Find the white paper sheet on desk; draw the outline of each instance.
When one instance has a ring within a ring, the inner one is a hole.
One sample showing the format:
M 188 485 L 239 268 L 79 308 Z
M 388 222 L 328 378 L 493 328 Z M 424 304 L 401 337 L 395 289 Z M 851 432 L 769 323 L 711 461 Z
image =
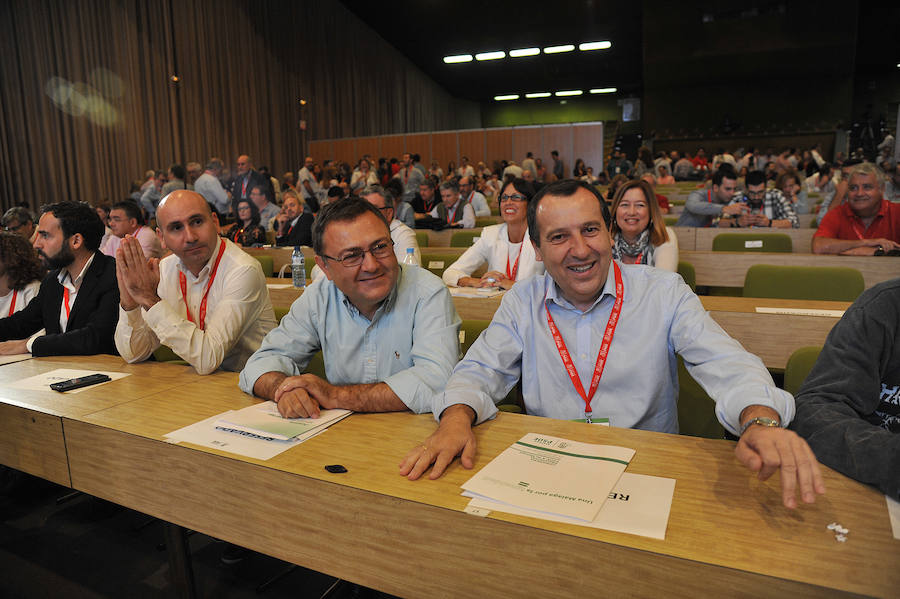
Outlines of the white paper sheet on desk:
M 315 430 L 308 434 L 289 441 L 267 441 L 244 436 L 216 429 L 215 425 L 216 421 L 230 413 L 230 411 L 209 418 L 164 435 L 167 440 L 172 443 L 184 442 L 216 449 L 243 456 L 263 460 L 267 460 L 327 430 L 326 428 Z
M 33 357 L 29 352 L 24 354 L 8 355 L 4 356 L 0 356 L 0 365 L 4 365 L 6 364 L 13 363 L 30 359 Z
M 267 284 L 267 288 L 270 289 L 280 290 L 281 289 L 289 289 L 293 287 L 293 285 L 291 284 Z
M 900 540 L 900 502 L 897 501 L 886 495 L 885 496 L 891 525 L 894 538 Z
M 109 376 L 111 380 L 115 380 L 130 376 L 129 373 L 114 372 L 93 370 L 63 369 L 57 369 L 20 380 L 10 385 L 10 387 L 28 390 L 48 391 L 52 389 L 48 386 L 52 383 L 60 382 L 93 374 L 103 374 Z M 77 394 L 112 381 L 105 382 L 65 392 L 67 394 Z
M 581 520 L 532 512 L 516 508 L 479 498 L 473 498 L 467 506 L 474 508 L 500 511 L 508 513 L 585 526 L 664 540 L 675 486 L 675 479 L 635 474 L 624 472 L 593 522 L 585 522 Z
M 580 519 L 585 522 L 593 521 L 606 499 L 635 453 L 633 449 L 614 446 L 579 442 L 536 433 L 528 433 L 502 452 L 461 486 L 468 497 L 481 497 L 534 511 Z
M 840 318 L 844 315 L 844 310 L 809 309 L 800 309 L 769 307 L 762 307 L 758 306 L 754 309 L 757 313 L 790 315 L 814 316 L 834 318 Z
M 504 293 L 502 289 L 496 288 L 481 288 L 459 287 L 448 287 L 450 293 L 453 297 L 476 298 L 491 298 L 499 296 Z

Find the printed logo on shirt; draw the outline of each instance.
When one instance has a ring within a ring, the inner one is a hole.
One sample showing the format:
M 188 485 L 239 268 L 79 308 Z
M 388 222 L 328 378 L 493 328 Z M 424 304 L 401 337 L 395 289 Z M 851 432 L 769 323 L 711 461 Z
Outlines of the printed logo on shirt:
M 893 385 L 882 382 L 882 386 L 880 396 L 880 403 L 874 414 L 877 424 L 883 428 L 894 433 L 900 433 L 900 384 Z

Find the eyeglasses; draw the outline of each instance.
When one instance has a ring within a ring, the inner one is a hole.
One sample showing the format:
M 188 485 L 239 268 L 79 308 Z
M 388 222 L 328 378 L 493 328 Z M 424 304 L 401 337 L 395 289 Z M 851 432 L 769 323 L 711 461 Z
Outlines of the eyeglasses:
M 20 224 L 13 226 L 6 226 L 4 227 L 4 231 L 9 232 L 15 232 L 21 229 L 26 226 L 27 226 L 28 223 L 20 223 Z
M 384 214 L 385 214 L 390 210 L 394 210 L 394 207 L 389 205 L 389 206 L 378 207 L 376 208 Z
M 367 250 L 353 250 L 338 258 L 322 254 L 322 257 L 340 263 L 345 267 L 350 268 L 358 266 L 363 262 L 366 253 L 370 253 L 375 259 L 383 259 L 392 254 L 394 241 L 385 241 L 378 243 Z
M 521 202 L 528 201 L 526 197 L 520 194 L 502 194 L 499 198 L 501 202 L 506 201 L 512 201 Z

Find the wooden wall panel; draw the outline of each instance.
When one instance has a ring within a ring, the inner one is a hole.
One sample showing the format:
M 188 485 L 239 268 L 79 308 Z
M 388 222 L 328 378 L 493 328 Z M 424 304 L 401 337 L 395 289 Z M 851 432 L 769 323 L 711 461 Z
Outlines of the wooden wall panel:
M 365 155 L 369 155 L 373 163 L 371 167 L 376 168 L 378 159 L 382 156 L 380 152 L 380 137 L 364 137 L 356 139 L 356 149 L 357 159 L 361 158 Z
M 343 138 L 345 139 L 334 140 L 333 147 L 332 159 L 339 161 L 344 161 L 351 165 L 355 165 L 358 160 L 355 147 L 355 139 L 351 138 Z
M 485 134 L 483 129 L 465 130 L 459 132 L 459 158 L 466 155 L 469 159 L 469 163 L 474 167 L 480 161 L 485 161 Z
M 426 169 L 429 167 L 431 159 L 431 133 L 417 133 L 415 134 L 409 134 L 405 135 L 405 147 L 408 152 L 412 154 L 417 153 L 420 155 L 422 164 Z
M 512 149 L 512 128 L 496 128 L 485 130 L 485 141 L 487 162 L 487 166 L 493 170 L 500 166 L 500 160 L 516 160 L 520 165 L 522 158 L 514 155 Z
M 552 150 L 557 150 L 564 165 L 564 177 L 571 176 L 572 168 L 574 164 L 572 133 L 573 128 L 571 124 L 563 125 L 543 125 L 544 156 L 541 156 L 548 173 L 552 173 L 553 167 L 552 159 L 550 154 Z
M 321 164 L 322 160 L 333 156 L 333 140 L 315 140 L 308 143 L 309 151 L 309 155 L 312 156 L 315 161 Z
M 592 167 L 595 175 L 602 171 L 604 162 L 603 151 L 603 123 L 597 123 L 595 124 L 589 123 L 573 125 L 573 157 L 571 166 L 574 168 L 574 161 L 577 157 L 583 159 L 587 167 Z
M 437 160 L 446 177 L 449 162 L 453 162 L 457 167 L 459 162 L 458 147 L 458 135 L 456 131 L 432 133 L 432 159 Z
M 545 160 L 543 149 L 543 138 L 541 126 L 526 126 L 522 127 L 515 127 L 512 131 L 512 150 L 514 159 L 520 164 L 525 158 L 528 152 L 532 152 L 535 158 L 541 158 L 545 163 L 549 158 L 549 150 Z
M 402 154 L 405 152 L 405 135 L 387 135 L 381 137 L 380 156 L 387 158 L 389 160 L 393 158 L 401 159 Z

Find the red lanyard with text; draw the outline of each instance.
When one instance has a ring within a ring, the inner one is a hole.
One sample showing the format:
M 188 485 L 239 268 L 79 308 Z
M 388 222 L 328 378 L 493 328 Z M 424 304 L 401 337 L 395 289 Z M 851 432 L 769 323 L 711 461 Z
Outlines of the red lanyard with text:
M 12 299 L 9 311 L 8 316 L 12 316 L 14 312 L 17 296 L 17 290 L 14 290 Z M 67 311 L 67 315 L 68 317 L 68 313 Z
M 509 254 L 507 251 L 507 258 L 506 271 L 507 279 L 514 281 L 516 281 L 517 272 L 518 270 L 521 253 L 525 242 L 524 243 L 524 239 L 521 245 L 520 245 L 518 253 L 511 271 L 510 268 Z
M 621 310 L 624 288 L 620 270 L 617 264 L 613 261 L 616 291 L 616 298 L 606 327 L 598 354 L 590 387 L 586 394 L 576 368 L 545 302 L 545 307 L 549 327 L 558 351 L 573 385 L 585 403 L 585 418 L 587 423 L 591 423 L 591 400 L 596 391 L 604 369 L 610 345 L 613 338 Z
M 201 331 L 205 329 L 205 320 L 207 305 L 208 295 L 215 278 L 219 264 L 225 249 L 225 242 L 222 241 L 214 264 L 210 274 L 208 283 L 199 308 L 199 322 L 195 322 L 191 314 L 186 295 L 187 289 L 187 284 L 186 277 L 183 272 L 179 272 L 179 280 L 184 303 L 186 308 L 187 318 L 190 322 L 197 324 Z
M 451 215 L 449 208 L 447 211 L 447 220 L 448 224 L 452 225 L 453 223 L 453 218 L 454 218 L 459 206 L 460 202 L 457 202 L 454 207 L 453 212 Z

